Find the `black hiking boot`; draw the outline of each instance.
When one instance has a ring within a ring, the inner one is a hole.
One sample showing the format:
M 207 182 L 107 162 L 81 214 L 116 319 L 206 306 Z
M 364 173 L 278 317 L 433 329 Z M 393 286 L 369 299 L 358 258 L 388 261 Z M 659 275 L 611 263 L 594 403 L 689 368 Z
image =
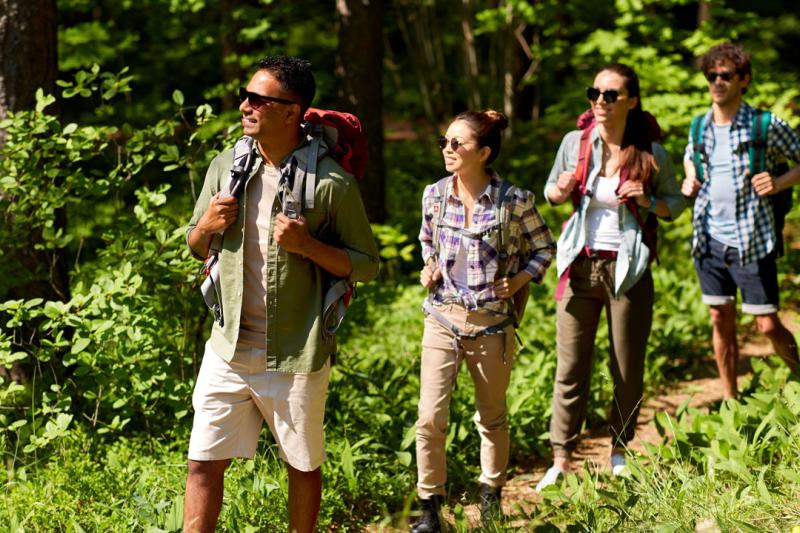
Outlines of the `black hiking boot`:
M 439 515 L 439 511 L 442 503 L 443 497 L 439 495 L 435 495 L 428 499 L 420 499 L 420 509 L 423 513 L 416 522 L 411 526 L 410 533 L 441 533 L 441 527 Z
M 487 484 L 481 483 L 479 491 L 479 501 L 482 525 L 487 526 L 503 517 L 500 503 L 502 487 L 493 487 Z

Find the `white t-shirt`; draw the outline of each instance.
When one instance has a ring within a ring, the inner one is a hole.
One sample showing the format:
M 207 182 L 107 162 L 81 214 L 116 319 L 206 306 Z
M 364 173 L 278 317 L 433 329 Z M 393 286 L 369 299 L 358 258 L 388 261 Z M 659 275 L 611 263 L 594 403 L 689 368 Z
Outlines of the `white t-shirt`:
M 257 347 L 264 347 L 266 331 L 267 259 L 269 236 L 271 229 L 271 213 L 281 172 L 275 167 L 262 163 L 261 167 L 247 184 L 247 202 L 245 208 L 243 264 L 243 275 L 242 308 L 239 339 L 246 344 Z
M 601 250 L 618 251 L 621 241 L 621 233 L 619 225 L 619 212 L 616 191 L 619 186 L 620 178 L 618 171 L 613 177 L 598 176 L 594 193 L 591 198 L 586 215 L 586 242 L 588 247 L 593 250 Z

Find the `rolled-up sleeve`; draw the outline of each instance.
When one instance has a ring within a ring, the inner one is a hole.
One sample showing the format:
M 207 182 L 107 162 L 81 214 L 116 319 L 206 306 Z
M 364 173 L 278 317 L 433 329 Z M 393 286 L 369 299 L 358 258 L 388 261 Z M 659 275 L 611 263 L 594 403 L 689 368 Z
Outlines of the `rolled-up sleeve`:
M 422 209 L 421 226 L 419 236 L 419 240 L 421 244 L 423 262 L 427 263 L 428 260 L 435 255 L 435 249 L 433 245 L 433 232 L 432 228 L 433 222 L 433 216 L 431 206 L 435 190 L 435 185 L 428 185 L 424 191 L 422 199 Z
M 792 161 L 796 164 L 800 164 L 800 136 L 785 121 L 773 114 L 770 125 L 770 129 L 768 138 L 769 148 L 776 152 L 775 159 L 780 162 L 787 161 Z
M 670 215 L 669 220 L 673 220 L 679 216 L 687 205 L 676 180 L 673 162 L 663 147 L 659 144 L 653 144 L 653 152 L 659 167 L 653 178 L 653 188 L 656 198 L 662 199 L 667 205 Z
M 204 261 L 207 258 L 199 256 L 189 245 L 188 240 L 189 233 L 196 227 L 199 220 L 208 208 L 212 197 L 216 194 L 220 187 L 219 182 L 221 160 L 222 156 L 218 155 L 210 164 L 205 177 L 204 182 L 197 200 L 194 207 L 193 213 L 186 228 L 185 235 L 186 244 L 193 257 Z
M 545 200 L 549 205 L 554 205 L 548 194 L 549 188 L 556 185 L 559 175 L 563 172 L 570 170 L 574 170 L 577 163 L 577 149 L 580 142 L 580 138 L 581 132 L 577 130 L 569 133 L 563 138 L 557 153 L 546 183 L 543 191 Z
M 556 250 L 556 246 L 551 232 L 535 206 L 533 193 L 525 190 L 521 196 L 520 207 L 520 228 L 521 250 L 523 254 L 524 261 L 520 268 L 530 273 L 534 282 L 541 283 L 548 267 L 551 263 Z

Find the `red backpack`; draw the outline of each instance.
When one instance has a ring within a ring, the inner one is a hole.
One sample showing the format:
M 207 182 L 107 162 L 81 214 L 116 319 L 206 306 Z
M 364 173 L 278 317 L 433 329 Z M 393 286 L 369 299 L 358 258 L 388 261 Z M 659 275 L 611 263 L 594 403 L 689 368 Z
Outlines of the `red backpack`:
M 354 115 L 344 112 L 314 108 L 309 108 L 303 117 L 309 123 L 329 127 L 324 129 L 325 139 L 330 148 L 330 154 L 342 167 L 346 171 L 350 173 L 358 180 L 362 179 L 366 170 L 368 156 L 367 141 L 362 129 L 361 121 Z
M 592 110 L 587 110 L 577 118 L 577 127 L 582 130 L 580 141 L 578 162 L 574 173 L 577 183 L 572 192 L 571 197 L 574 209 L 578 209 L 581 198 L 586 192 L 589 164 L 591 160 L 592 146 L 590 139 L 592 131 L 596 124 Z M 658 217 L 653 213 L 648 213 L 644 220 L 641 216 L 634 198 L 628 198 L 625 202 L 626 206 L 633 215 L 643 232 L 643 240 L 651 251 L 650 260 L 654 260 L 660 264 L 657 251 Z M 650 113 L 645 112 L 650 128 L 650 136 L 652 140 L 658 140 L 661 134 L 660 128 L 655 119 Z M 620 171 L 620 185 L 628 179 L 628 169 L 624 166 Z

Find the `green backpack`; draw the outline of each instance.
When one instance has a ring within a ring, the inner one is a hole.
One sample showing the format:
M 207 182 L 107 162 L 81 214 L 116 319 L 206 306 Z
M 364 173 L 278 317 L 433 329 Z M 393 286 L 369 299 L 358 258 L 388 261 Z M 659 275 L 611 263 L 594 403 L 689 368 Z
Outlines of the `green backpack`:
M 739 146 L 736 151 L 742 150 L 746 146 L 749 157 L 749 175 L 753 176 L 768 169 L 766 163 L 767 139 L 772 116 L 771 111 L 761 110 L 756 110 L 751 128 L 750 141 Z M 780 258 L 784 253 L 784 245 L 782 235 L 786 217 L 792 206 L 792 187 L 767 197 L 772 207 L 775 225 L 776 245 L 775 251 Z M 697 180 L 702 183 L 704 179 L 703 161 L 708 162 L 708 158 L 703 141 L 706 122 L 706 113 L 695 116 L 692 121 L 690 133 L 693 146 L 693 161 Z M 780 175 L 788 171 L 788 166 L 785 162 L 771 169 L 774 174 Z

